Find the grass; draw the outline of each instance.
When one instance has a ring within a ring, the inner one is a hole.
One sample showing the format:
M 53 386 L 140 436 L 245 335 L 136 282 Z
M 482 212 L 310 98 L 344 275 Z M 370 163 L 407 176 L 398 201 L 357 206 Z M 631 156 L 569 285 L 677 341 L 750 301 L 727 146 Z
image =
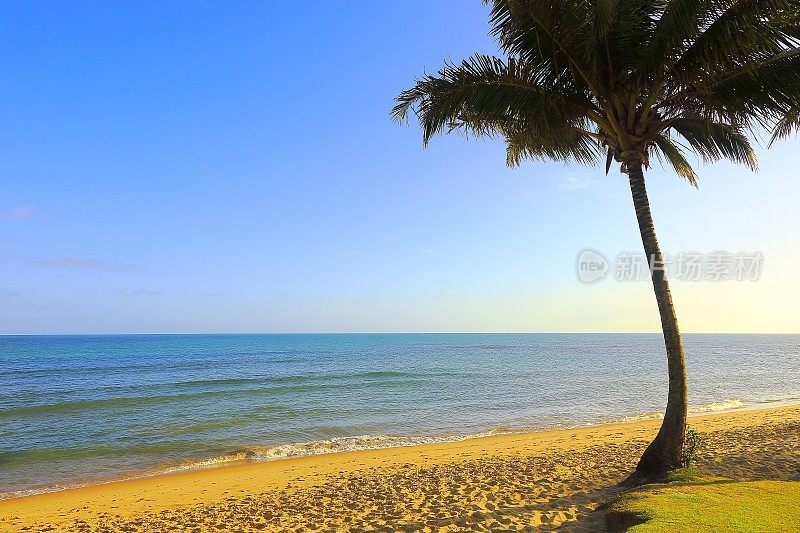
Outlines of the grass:
M 716 477 L 704 476 L 690 469 L 674 472 L 664 483 L 642 486 L 625 494 L 610 505 L 607 514 L 611 528 L 618 531 L 630 526 L 629 533 L 674 532 L 690 531 L 695 532 L 800 532 L 800 482 L 776 481 L 737 481 Z

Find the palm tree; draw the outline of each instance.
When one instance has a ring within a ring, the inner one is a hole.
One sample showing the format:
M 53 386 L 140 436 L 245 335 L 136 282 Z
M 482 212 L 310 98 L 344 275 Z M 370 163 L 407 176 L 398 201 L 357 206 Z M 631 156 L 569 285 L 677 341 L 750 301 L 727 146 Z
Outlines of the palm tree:
M 419 118 L 425 147 L 435 134 L 457 130 L 475 136 L 503 137 L 507 146 L 507 165 L 518 165 L 526 158 L 605 165 L 606 174 L 615 160 L 628 179 L 645 254 L 650 260 L 652 280 L 666 348 L 669 383 L 665 415 L 658 434 L 641 457 L 634 476 L 648 479 L 680 466 L 687 416 L 687 390 L 684 352 L 676 316 L 649 205 L 644 174 L 654 158 L 668 164 L 695 187 L 698 179 L 685 153 L 692 152 L 706 163 L 726 158 L 755 170 L 758 164 L 747 134 L 771 125 L 800 107 L 800 64 L 798 0 L 484 0 L 491 4 L 490 25 L 505 59 L 477 54 L 459 63 L 448 63 L 435 75 L 426 75 L 398 95 L 391 117 L 403 124 L 411 111 Z

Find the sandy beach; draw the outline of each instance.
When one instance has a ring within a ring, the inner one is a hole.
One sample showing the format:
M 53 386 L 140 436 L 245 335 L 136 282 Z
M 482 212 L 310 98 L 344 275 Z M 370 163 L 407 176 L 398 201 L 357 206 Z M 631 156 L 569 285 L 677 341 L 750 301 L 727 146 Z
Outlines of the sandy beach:
M 461 442 L 302 457 L 264 462 L 243 462 L 225 466 L 0 501 L 0 530 L 7 531 L 529 531 L 556 529 L 572 531 L 602 530 L 603 515 L 596 509 L 616 491 L 615 485 L 629 473 L 642 449 L 657 430 L 658 420 L 584 428 L 475 438 Z M 800 405 L 761 410 L 745 410 L 693 417 L 690 424 L 707 437 L 697 467 L 708 472 L 740 479 L 800 480 Z

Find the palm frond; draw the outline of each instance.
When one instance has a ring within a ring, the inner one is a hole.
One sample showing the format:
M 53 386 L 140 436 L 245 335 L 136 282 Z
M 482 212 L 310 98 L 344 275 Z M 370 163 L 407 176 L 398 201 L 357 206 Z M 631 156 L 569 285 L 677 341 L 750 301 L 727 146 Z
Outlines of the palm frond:
M 773 128 L 769 144 L 770 146 L 780 139 L 786 138 L 800 130 L 800 112 L 797 110 L 793 110 L 786 113 L 782 118 L 778 119 Z
M 592 38 L 591 43 L 601 43 L 606 39 L 611 29 L 616 23 L 618 19 L 618 8 L 619 0 L 595 0 L 593 7 L 594 15 L 594 19 L 591 25 L 592 31 Z M 589 49 L 587 52 L 591 53 Z
M 755 64 L 795 45 L 798 37 L 791 33 L 797 29 L 796 23 L 790 23 L 786 14 L 797 8 L 797 0 L 728 0 L 712 2 L 712 11 L 707 15 L 711 20 L 695 39 L 671 66 L 669 75 L 683 82 L 697 82 L 724 74 L 732 70 L 737 70 L 748 64 Z
M 679 92 L 664 99 L 659 105 L 660 109 L 664 114 L 675 116 L 688 113 L 705 116 L 718 121 L 750 126 L 769 127 L 777 117 L 783 116 L 792 109 L 800 108 L 800 48 L 795 47 L 773 55 L 757 64 L 748 64 L 728 71 L 722 76 L 710 76 L 704 80 L 687 86 Z
M 665 159 L 673 168 L 677 174 L 685 178 L 694 187 L 698 186 L 696 173 L 680 148 L 669 138 L 663 135 L 659 135 L 654 139 L 655 153 L 658 159 L 663 161 Z
M 429 75 L 417 81 L 414 87 L 401 92 L 391 113 L 397 122 L 405 121 L 412 109 L 417 116 L 423 129 L 423 141 L 427 144 L 433 136 L 447 129 L 461 129 L 484 135 L 496 130 L 499 124 L 506 124 L 514 120 L 524 123 L 526 129 L 546 132 L 547 128 L 564 126 L 581 127 L 587 123 L 586 115 L 592 110 L 592 102 L 566 85 L 558 87 L 547 85 L 543 75 L 522 62 L 511 59 L 507 62 L 491 56 L 475 55 L 458 65 L 447 65 L 435 75 Z
M 714 14 L 714 8 L 720 5 L 720 0 L 670 0 L 661 3 L 657 12 L 653 14 L 655 20 L 652 33 L 643 56 L 641 74 L 644 78 L 649 74 L 657 74 L 665 64 L 671 63 L 674 58 L 679 57 L 689 42 L 693 42 Z
M 747 137 L 739 126 L 733 124 L 717 123 L 705 118 L 680 118 L 671 121 L 670 127 L 684 138 L 694 151 L 706 162 L 715 162 L 723 158 L 748 166 L 752 170 L 756 170 L 758 166 L 756 155 Z
M 579 2 L 563 0 L 540 1 L 520 0 L 493 0 L 490 14 L 491 34 L 497 38 L 502 50 L 510 56 L 519 57 L 528 63 L 546 66 L 549 82 L 569 80 L 574 84 L 592 88 L 595 93 L 602 92 L 602 86 L 594 84 L 595 78 L 591 71 L 590 62 L 586 60 L 587 36 L 600 33 L 594 30 L 594 23 L 598 17 L 598 12 L 587 1 Z M 608 21 L 600 12 L 600 20 Z M 611 9 L 606 5 L 606 17 Z
M 579 129 L 563 125 L 557 125 L 544 129 L 537 127 L 530 129 L 521 126 L 518 122 L 511 121 L 505 124 L 497 124 L 497 130 L 506 138 L 507 156 L 507 165 L 512 166 L 518 166 L 526 159 L 541 160 L 551 160 L 576 163 L 586 165 L 595 165 L 600 161 L 603 150 L 596 140 L 587 135 Z
M 795 48 L 774 55 L 755 66 L 748 65 L 732 73 L 712 86 L 713 94 L 703 102 L 710 110 L 750 115 L 757 119 L 759 114 L 767 114 L 780 113 L 792 108 L 800 107 L 800 48 Z
M 608 52 L 612 57 L 613 70 L 606 74 L 616 83 L 623 82 L 625 77 L 640 70 L 644 56 L 644 51 L 650 39 L 655 24 L 654 13 L 662 2 L 655 0 L 618 0 L 618 17 L 608 34 Z

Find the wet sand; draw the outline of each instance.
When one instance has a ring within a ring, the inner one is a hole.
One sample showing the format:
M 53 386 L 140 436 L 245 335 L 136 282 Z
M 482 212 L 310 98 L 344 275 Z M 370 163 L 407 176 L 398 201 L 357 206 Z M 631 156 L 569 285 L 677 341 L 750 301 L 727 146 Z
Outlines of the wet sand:
M 271 531 L 415 531 L 438 532 L 461 531 L 538 531 L 543 530 L 602 531 L 603 515 L 596 509 L 619 489 L 614 486 L 628 475 L 661 421 L 650 421 L 578 429 L 483 437 L 460 442 L 343 453 L 260 462 L 251 462 L 0 501 L 0 531 Z M 690 424 L 707 438 L 697 464 L 701 470 L 733 478 L 800 480 L 800 405 L 761 410 L 745 410 L 690 418 Z

